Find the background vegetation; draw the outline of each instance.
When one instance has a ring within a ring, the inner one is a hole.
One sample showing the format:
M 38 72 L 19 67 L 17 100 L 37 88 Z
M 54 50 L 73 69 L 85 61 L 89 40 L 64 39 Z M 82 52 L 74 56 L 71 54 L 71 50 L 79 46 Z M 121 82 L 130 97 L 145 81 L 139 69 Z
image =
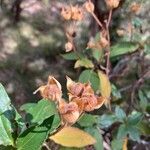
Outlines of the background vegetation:
M 110 26 L 111 51 L 111 69 L 109 75 L 112 90 L 111 99 L 111 111 L 104 106 L 99 110 L 92 112 L 92 114 L 86 114 L 77 124 L 77 126 L 93 135 L 99 141 L 98 145 L 93 146 L 89 146 L 85 149 L 94 150 L 92 149 L 100 150 L 104 148 L 118 150 L 122 149 L 125 143 L 122 137 L 127 137 L 128 144 L 127 145 L 128 149 L 143 150 L 150 149 L 149 137 L 150 131 L 149 120 L 150 102 L 150 38 L 150 24 L 149 20 L 150 16 L 150 2 L 147 0 L 121 0 L 119 7 L 114 9 Z M 73 53 L 65 53 L 65 44 L 67 41 L 65 34 L 65 30 L 69 23 L 65 21 L 60 15 L 61 7 L 65 4 L 77 4 L 81 5 L 86 1 L 76 0 L 77 1 L 69 0 L 64 1 L 56 0 L 15 0 L 11 1 L 7 0 L 1 0 L 0 4 L 0 82 L 2 83 L 11 99 L 12 103 L 23 116 L 26 115 L 19 109 L 23 104 L 29 102 L 36 102 L 41 98 L 40 95 L 33 95 L 32 93 L 40 86 L 46 83 L 49 74 L 55 76 L 62 85 L 64 94 L 66 91 L 65 83 L 66 85 L 65 76 L 67 75 L 77 81 L 85 82 L 90 80 L 95 91 L 99 85 L 97 85 L 97 73 L 96 75 L 92 72 L 91 68 L 84 65 L 80 68 L 74 69 L 74 64 L 77 59 Z M 91 56 L 91 51 L 86 51 L 87 43 L 90 38 L 97 39 L 97 34 L 100 30 L 98 26 L 91 16 L 87 15 L 85 20 L 78 24 L 78 31 L 75 39 L 78 47 L 78 51 L 81 55 L 84 53 L 87 57 Z M 104 22 L 109 13 L 104 0 L 93 0 L 95 7 L 95 13 L 101 22 Z M 52 141 L 43 146 L 43 150 L 47 145 L 52 149 L 59 149 L 61 146 L 54 144 Z M 131 11 L 131 7 L 134 2 L 140 6 L 140 10 L 137 12 Z M 30 114 L 34 115 L 36 109 Z M 39 125 L 43 120 L 38 120 Z M 42 105 L 48 105 L 44 101 Z M 45 121 L 52 120 L 52 117 Z M 97 127 L 101 129 L 97 131 Z M 93 56 L 96 58 L 97 54 Z M 31 123 L 33 121 L 30 117 Z

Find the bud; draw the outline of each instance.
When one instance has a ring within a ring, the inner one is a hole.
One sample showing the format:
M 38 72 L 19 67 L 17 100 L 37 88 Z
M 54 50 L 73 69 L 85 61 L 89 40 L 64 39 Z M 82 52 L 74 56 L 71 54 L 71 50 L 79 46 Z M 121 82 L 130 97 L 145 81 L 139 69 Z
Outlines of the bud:
M 117 8 L 119 4 L 120 0 L 105 0 L 106 3 L 108 8 L 111 9 Z
M 131 12 L 136 13 L 134 14 L 138 13 L 141 7 L 141 5 L 136 3 L 137 2 L 134 2 L 132 3 L 130 8 Z
M 91 1 L 92 0 L 90 0 L 86 2 L 85 2 L 84 6 L 88 13 L 89 11 L 90 13 L 94 12 L 94 5 Z
M 75 102 L 71 102 L 67 103 L 63 100 L 61 100 L 58 108 L 60 114 L 64 122 L 71 124 L 74 124 L 78 119 L 80 115 L 78 108 L 78 106 Z
M 63 7 L 61 13 L 61 15 L 64 19 L 69 20 L 71 19 L 72 13 L 71 8 L 67 6 L 68 7 Z
M 69 52 L 73 50 L 73 46 L 71 42 L 67 42 L 65 45 L 65 48 L 66 52 Z
M 62 95 L 61 87 L 60 83 L 54 78 L 55 77 L 49 76 L 47 85 L 42 86 L 37 89 L 34 93 L 35 95 L 39 90 L 41 95 L 41 96 L 46 99 L 48 99 L 54 101 L 59 101 L 61 99 Z

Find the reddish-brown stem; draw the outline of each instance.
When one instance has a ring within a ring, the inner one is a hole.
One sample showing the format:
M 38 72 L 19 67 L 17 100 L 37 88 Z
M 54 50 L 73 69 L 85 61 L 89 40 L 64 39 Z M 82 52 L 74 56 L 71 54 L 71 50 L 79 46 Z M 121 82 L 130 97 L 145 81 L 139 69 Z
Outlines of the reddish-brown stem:
M 109 75 L 110 67 L 110 38 L 109 27 L 112 15 L 112 8 L 109 12 L 109 15 L 108 20 L 106 24 L 106 25 L 107 39 L 109 43 L 106 51 L 106 71 L 107 77 Z
M 91 12 L 91 13 L 93 17 L 101 28 L 103 29 L 104 28 L 102 24 L 95 14 L 93 13 L 95 12 Z

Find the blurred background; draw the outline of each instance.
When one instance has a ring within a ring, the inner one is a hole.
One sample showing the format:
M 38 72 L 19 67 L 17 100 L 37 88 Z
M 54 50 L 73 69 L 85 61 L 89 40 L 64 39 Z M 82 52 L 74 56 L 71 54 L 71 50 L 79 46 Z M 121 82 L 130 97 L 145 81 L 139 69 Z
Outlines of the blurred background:
M 62 85 L 66 85 L 65 76 L 68 75 L 76 81 L 82 69 L 74 69 L 74 61 L 69 61 L 64 59 L 61 54 L 65 54 L 65 50 L 64 46 L 67 40 L 65 34 L 65 27 L 68 26 L 69 22 L 64 21 L 60 15 L 61 7 L 65 4 L 83 4 L 86 0 L 0 0 L 0 82 L 4 85 L 14 104 L 18 108 L 23 104 L 29 102 L 36 102 L 41 96 L 32 94 L 40 85 L 46 84 L 48 75 L 53 75 L 59 80 Z M 113 84 L 114 82 L 113 91 L 113 95 L 114 101 L 118 100 L 117 103 L 123 103 L 124 107 L 127 107 L 129 103 L 131 94 L 131 90 L 136 83 L 134 95 L 138 97 L 137 88 L 141 91 L 149 102 L 150 96 L 150 81 L 149 79 L 150 75 L 148 71 L 150 68 L 150 17 L 150 0 L 121 0 L 119 7 L 114 10 L 113 17 L 110 28 L 112 45 L 120 40 L 120 36 L 117 32 L 118 29 L 123 32 L 128 33 L 125 38 L 129 38 L 130 22 L 135 26 L 135 31 L 132 35 L 132 39 L 142 44 L 137 51 L 132 54 L 120 57 L 112 61 L 112 71 L 110 77 Z M 93 20 L 90 15 L 78 25 L 77 42 L 80 51 L 86 48 L 87 43 L 91 37 L 94 37 L 99 30 L 98 26 Z M 109 15 L 104 0 L 93 0 L 95 7 L 95 13 L 102 22 Z M 130 13 L 130 6 L 132 2 L 137 2 L 141 7 L 139 13 Z M 142 82 L 138 80 L 142 78 Z M 125 99 L 127 103 L 124 103 Z M 141 148 L 138 150 L 142 150 L 142 146 Z
M 76 76 L 77 72 L 73 68 L 73 64 L 68 61 L 66 61 L 61 57 L 61 53 L 64 53 L 64 46 L 66 39 L 64 29 L 66 22 L 61 18 L 60 13 L 62 5 L 72 3 L 84 4 L 85 0 L 67 0 L 63 1 L 59 0 L 0 0 L 0 81 L 4 84 L 16 105 L 20 105 L 25 102 L 37 100 L 36 96 L 32 95 L 33 91 L 40 85 L 46 82 L 47 77 L 49 74 L 53 75 L 64 85 L 64 79 L 66 74 L 70 76 Z M 129 17 L 126 17 L 129 4 L 130 6 L 131 1 L 126 0 L 122 0 L 119 8 L 115 10 L 113 17 L 113 21 L 111 24 L 111 36 L 112 41 L 117 41 L 116 29 L 120 27 L 127 29 Z M 80 30 L 78 30 L 78 39 L 79 37 L 78 44 L 80 46 L 85 47 L 89 37 L 94 36 L 98 32 L 98 27 L 95 23 L 92 18 L 89 17 L 80 24 Z M 149 1 L 145 0 L 142 4 L 142 9 L 139 14 L 135 21 L 142 25 L 142 31 L 145 35 L 149 34 L 148 30 L 149 30 L 148 18 L 150 17 L 149 6 Z M 105 4 L 103 0 L 98 1 L 95 0 L 96 12 L 99 18 L 102 20 L 107 16 L 107 12 Z
M 39 85 L 46 83 L 47 78 L 50 74 L 55 76 L 62 84 L 66 84 L 64 79 L 66 75 L 70 76 L 75 79 L 77 79 L 78 75 L 81 70 L 73 70 L 73 63 L 64 59 L 60 54 L 65 53 L 64 48 L 65 42 L 67 41 L 64 30 L 67 22 L 63 20 L 60 15 L 61 7 L 65 4 L 74 3 L 83 4 L 86 0 L 66 0 L 64 1 L 58 0 L 1 0 L 0 2 L 0 80 L 5 86 L 8 92 L 16 106 L 19 106 L 26 102 L 33 101 L 37 100 L 37 96 L 32 94 L 34 90 L 36 90 Z M 149 6 L 149 0 L 139 1 L 142 6 L 140 13 L 129 17 L 129 7 L 133 1 L 126 0 L 122 0 L 119 7 L 114 12 L 112 21 L 111 26 L 111 37 L 112 43 L 117 41 L 120 37 L 116 34 L 116 30 L 119 29 L 128 30 L 128 24 L 130 17 L 135 17 L 134 22 L 142 29 L 141 33 L 134 35 L 136 38 L 140 38 L 140 36 L 147 37 L 149 34 L 149 28 L 150 30 L 149 21 L 150 15 Z M 85 20 L 79 24 L 78 34 L 77 36 L 78 40 L 78 44 L 81 50 L 85 49 L 87 43 L 90 37 L 95 36 L 99 29 L 97 25 L 90 16 Z M 96 0 L 92 2 L 94 2 L 96 7 L 95 9 L 96 13 L 100 20 L 104 20 L 105 17 L 107 17 L 108 13 L 106 6 L 103 0 Z M 131 63 L 131 67 L 126 67 L 128 74 L 131 73 L 133 78 L 136 79 L 136 70 L 131 69 L 136 67 L 136 60 L 132 60 L 127 63 Z M 147 66 L 148 62 L 143 60 L 141 63 Z M 124 63 L 121 67 L 125 67 L 127 64 Z M 124 79 L 123 82 L 127 82 Z

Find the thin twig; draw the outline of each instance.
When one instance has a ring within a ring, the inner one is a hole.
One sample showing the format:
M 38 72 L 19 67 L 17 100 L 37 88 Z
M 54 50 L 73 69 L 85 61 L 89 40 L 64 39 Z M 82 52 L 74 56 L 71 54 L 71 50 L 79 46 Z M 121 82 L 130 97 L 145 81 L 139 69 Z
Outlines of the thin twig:
M 110 38 L 109 27 L 112 16 L 112 8 L 109 12 L 109 15 L 108 20 L 106 24 L 106 26 L 107 38 L 109 45 L 108 43 L 108 47 L 106 53 L 106 71 L 107 77 L 109 75 L 110 65 Z
M 92 12 L 91 13 L 92 15 L 98 24 L 103 30 L 104 28 L 102 24 L 95 14 Z
M 110 23 L 112 15 L 112 8 L 109 13 L 109 15 L 107 23 L 107 28 L 109 28 Z

